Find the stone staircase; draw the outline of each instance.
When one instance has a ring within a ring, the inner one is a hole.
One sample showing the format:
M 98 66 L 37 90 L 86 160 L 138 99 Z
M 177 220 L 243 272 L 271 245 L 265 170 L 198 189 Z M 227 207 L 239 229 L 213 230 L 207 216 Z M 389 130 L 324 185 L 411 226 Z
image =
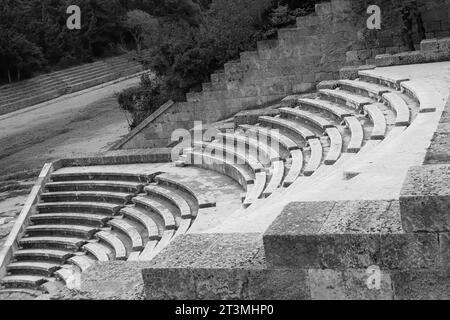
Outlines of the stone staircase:
M 39 76 L 31 79 L 8 85 L 0 86 L 0 115 L 15 111 L 24 108 L 53 99 L 57 98 L 63 95 L 79 91 L 121 78 L 129 76 L 143 71 L 143 66 L 135 59 L 131 59 L 130 55 L 126 55 L 86 64 Z M 144 50 L 140 58 L 149 54 Z
M 79 281 L 81 273 L 97 262 L 120 260 L 134 261 L 145 256 L 151 257 L 163 249 L 174 237 L 187 231 L 198 212 L 199 208 L 211 205 L 199 194 L 197 199 L 195 193 L 168 177 L 157 177 L 162 173 L 140 174 L 121 172 L 67 170 L 63 172 L 56 171 L 50 177 L 36 207 L 36 214 L 32 215 L 23 237 L 19 241 L 19 248 L 14 253 L 13 260 L 7 267 L 8 275 L 1 280 L 3 288 L 0 294 L 15 293 L 22 292 L 29 295 L 35 291 L 51 291 L 55 286 L 66 285 L 71 288 Z

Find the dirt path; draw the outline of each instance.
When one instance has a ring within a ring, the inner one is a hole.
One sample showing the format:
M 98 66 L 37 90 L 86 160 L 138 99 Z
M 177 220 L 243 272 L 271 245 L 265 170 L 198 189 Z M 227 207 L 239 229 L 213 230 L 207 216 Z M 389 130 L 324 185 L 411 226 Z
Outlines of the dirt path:
M 120 110 L 116 100 L 115 93 L 139 83 L 139 76 L 122 82 L 92 91 L 89 90 L 83 93 L 61 99 L 6 115 L 0 117 L 0 246 L 2 245 L 25 201 L 34 179 L 44 163 L 61 158 L 95 152 L 105 151 L 116 141 L 129 132 L 125 114 Z

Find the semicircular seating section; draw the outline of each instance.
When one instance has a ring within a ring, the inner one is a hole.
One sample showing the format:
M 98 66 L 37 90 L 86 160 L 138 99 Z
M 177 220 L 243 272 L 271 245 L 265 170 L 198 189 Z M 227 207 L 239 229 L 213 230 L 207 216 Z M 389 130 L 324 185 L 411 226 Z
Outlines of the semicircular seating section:
M 112 172 L 75 170 L 75 172 L 57 171 L 52 174 L 36 207 L 36 213 L 30 217 L 30 223 L 25 229 L 25 233 L 19 242 L 19 248 L 14 253 L 13 260 L 7 268 L 8 275 L 1 282 L 9 290 L 34 290 L 49 282 L 58 281 L 70 287 L 77 283 L 73 282 L 86 270 L 98 261 L 125 260 L 133 260 L 144 259 L 155 254 L 167 246 L 176 234 L 187 233 L 200 207 L 210 205 L 207 201 L 201 203 L 185 189 L 168 180 L 164 183 L 157 183 L 155 176 L 160 173 L 147 175 L 124 172 Z
M 359 80 L 342 80 L 336 82 L 336 89 L 323 89 L 308 97 L 294 96 L 293 102 L 274 105 L 279 114 L 270 117 L 264 109 L 260 117 L 253 118 L 247 123 L 240 118 L 238 125 L 226 120 L 226 133 L 219 134 L 216 140 L 209 142 L 196 141 L 190 148 L 184 149 L 180 161 L 180 171 L 175 174 L 158 172 L 147 174 L 94 169 L 60 170 L 52 174 L 31 217 L 7 270 L 8 274 L 0 282 L 9 290 L 35 290 L 52 281 L 59 281 L 69 287 L 73 286 L 80 275 L 98 261 L 127 260 L 149 260 L 166 247 L 173 239 L 189 230 L 204 209 L 216 207 L 216 199 L 210 199 L 211 194 L 196 186 L 191 175 L 182 176 L 183 165 L 198 167 L 185 170 L 203 170 L 214 171 L 235 181 L 238 189 L 242 188 L 242 210 L 256 210 L 279 193 L 288 192 L 292 186 L 312 187 L 329 174 L 341 172 L 344 166 L 369 162 L 379 147 L 407 131 L 419 112 L 432 112 L 435 108 L 433 100 L 417 82 L 398 77 L 390 77 L 373 70 L 359 72 Z

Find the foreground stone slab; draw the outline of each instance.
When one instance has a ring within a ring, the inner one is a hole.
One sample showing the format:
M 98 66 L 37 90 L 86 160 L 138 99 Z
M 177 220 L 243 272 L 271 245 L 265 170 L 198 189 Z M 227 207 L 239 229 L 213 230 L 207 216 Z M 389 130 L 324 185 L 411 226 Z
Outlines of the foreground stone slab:
M 403 228 L 407 232 L 446 232 L 450 231 L 450 165 L 426 165 L 428 166 L 412 167 L 409 171 L 400 196 L 400 208 Z
M 264 235 L 264 244 L 267 263 L 270 268 L 332 269 L 336 270 L 363 269 L 375 265 L 389 270 L 428 269 L 443 265 L 443 256 L 440 251 L 440 243 L 436 234 L 421 234 L 405 233 L 401 226 L 400 215 L 398 201 L 362 201 L 312 202 L 292 203 L 288 205 Z

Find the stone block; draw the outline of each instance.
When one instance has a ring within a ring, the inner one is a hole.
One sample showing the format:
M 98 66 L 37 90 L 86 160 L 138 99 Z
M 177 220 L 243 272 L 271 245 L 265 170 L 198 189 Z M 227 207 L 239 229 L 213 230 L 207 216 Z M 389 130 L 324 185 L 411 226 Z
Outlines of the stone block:
M 423 270 L 404 271 L 394 272 L 391 275 L 391 279 L 393 284 L 393 288 L 395 293 L 394 298 L 396 300 L 450 300 L 450 269 L 442 270 L 443 269 L 431 271 Z
M 403 229 L 407 232 L 445 232 L 450 230 L 450 165 L 426 165 L 424 166 L 411 168 L 408 173 L 401 192 L 400 201 L 400 207 Z
M 420 45 L 421 49 L 421 51 L 438 51 L 439 45 L 437 39 L 425 39 L 427 40 L 423 40 Z
M 350 269 L 343 271 L 327 269 L 310 269 L 308 273 L 310 282 L 311 300 L 392 300 L 394 294 L 391 281 L 390 274 L 386 272 L 380 272 L 380 286 L 376 287 L 368 286 L 368 282 L 370 274 L 367 269 Z

